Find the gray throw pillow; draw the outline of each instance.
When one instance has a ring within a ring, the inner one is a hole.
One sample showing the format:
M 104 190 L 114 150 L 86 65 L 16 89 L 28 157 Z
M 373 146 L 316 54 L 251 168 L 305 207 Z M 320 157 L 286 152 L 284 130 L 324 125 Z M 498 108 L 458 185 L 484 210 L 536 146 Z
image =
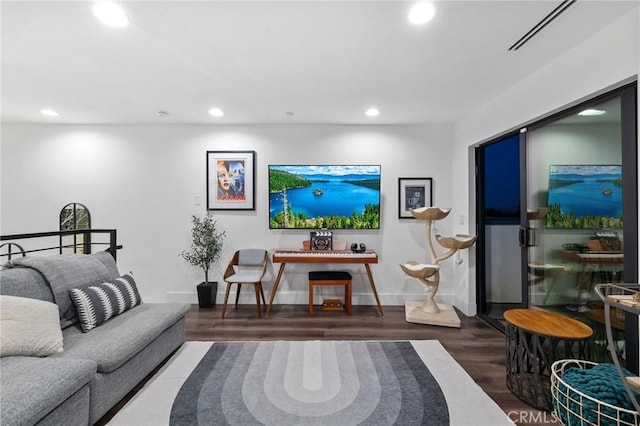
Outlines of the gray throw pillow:
M 76 288 L 69 291 L 71 298 L 75 304 L 82 329 L 85 333 L 100 325 L 111 318 L 116 316 L 142 303 L 142 301 L 135 282 L 131 274 L 126 274 L 121 277 L 111 281 L 82 288 Z

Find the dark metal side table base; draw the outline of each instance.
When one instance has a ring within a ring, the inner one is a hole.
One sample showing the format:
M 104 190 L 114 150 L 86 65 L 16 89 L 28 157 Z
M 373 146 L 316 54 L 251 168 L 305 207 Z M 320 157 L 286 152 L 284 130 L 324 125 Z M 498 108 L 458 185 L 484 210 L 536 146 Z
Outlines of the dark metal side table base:
M 552 407 L 550 387 L 551 369 L 552 363 L 559 359 L 572 358 L 586 359 L 587 340 L 593 333 L 590 327 L 578 321 L 556 314 L 528 309 L 516 309 L 505 312 L 506 326 L 506 364 L 507 386 L 511 392 L 524 402 L 535 408 L 546 411 L 552 411 Z

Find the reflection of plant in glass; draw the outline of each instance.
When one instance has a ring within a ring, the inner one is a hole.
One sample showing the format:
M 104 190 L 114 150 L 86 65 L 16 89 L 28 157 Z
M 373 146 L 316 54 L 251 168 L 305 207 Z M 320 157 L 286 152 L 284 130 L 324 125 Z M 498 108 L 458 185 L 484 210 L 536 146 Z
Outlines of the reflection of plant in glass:
M 623 216 L 616 218 L 594 215 L 576 216 L 571 212 L 567 214 L 562 214 L 560 205 L 553 204 L 548 207 L 548 212 L 545 218 L 545 224 L 547 228 L 564 229 L 601 229 L 614 228 L 619 229 L 623 227 Z
M 205 282 L 209 282 L 208 277 L 209 268 L 219 259 L 222 252 L 223 243 L 225 236 L 225 231 L 217 231 L 217 222 L 207 215 L 202 220 L 194 215 L 192 218 L 192 240 L 190 250 L 181 252 L 181 256 L 192 265 L 202 269 L 205 275 Z
M 72 208 L 64 208 L 61 213 L 60 226 L 61 230 L 70 230 L 75 229 L 75 216 Z

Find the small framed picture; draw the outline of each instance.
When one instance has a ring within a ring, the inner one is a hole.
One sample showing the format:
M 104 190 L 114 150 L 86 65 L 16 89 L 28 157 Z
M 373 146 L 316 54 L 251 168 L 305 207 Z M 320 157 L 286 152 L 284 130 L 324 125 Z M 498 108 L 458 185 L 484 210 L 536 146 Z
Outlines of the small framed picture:
M 432 178 L 399 178 L 399 218 L 414 218 L 410 210 L 422 207 L 431 207 L 433 202 L 432 197 Z
M 255 151 L 207 151 L 206 171 L 207 179 L 207 210 L 255 210 Z

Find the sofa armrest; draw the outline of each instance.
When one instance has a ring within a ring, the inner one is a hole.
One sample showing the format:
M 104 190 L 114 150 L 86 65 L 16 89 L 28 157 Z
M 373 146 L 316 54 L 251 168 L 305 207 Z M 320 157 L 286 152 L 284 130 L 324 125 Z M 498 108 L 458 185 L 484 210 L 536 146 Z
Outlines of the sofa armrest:
M 0 378 L 0 386 L 2 390 L 2 399 L 0 397 L 1 423 L 6 425 L 17 424 L 35 424 L 55 409 L 93 379 L 97 370 L 97 364 L 91 360 L 28 357 L 19 356 L 13 357 L 4 357 L 0 359 L 0 367 L 2 371 Z

